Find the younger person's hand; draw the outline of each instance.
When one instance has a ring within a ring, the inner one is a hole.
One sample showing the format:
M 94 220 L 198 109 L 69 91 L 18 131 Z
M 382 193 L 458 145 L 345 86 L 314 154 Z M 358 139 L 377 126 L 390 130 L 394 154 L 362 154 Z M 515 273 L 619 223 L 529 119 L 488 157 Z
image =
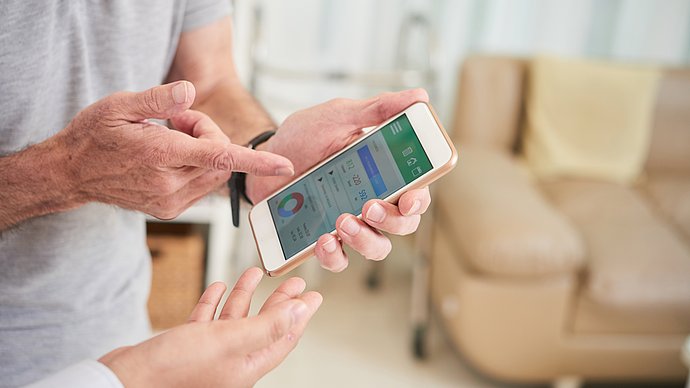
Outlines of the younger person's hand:
M 214 320 L 214 315 L 226 288 L 223 283 L 214 283 L 204 292 L 186 324 L 177 327 L 135 346 L 116 349 L 98 360 L 109 367 L 126 387 L 251 387 L 263 376 L 282 362 L 289 353 L 295 347 L 307 324 L 322 302 L 322 296 L 315 292 L 304 292 L 305 282 L 299 278 L 291 278 L 282 283 L 265 302 L 257 316 L 248 317 L 251 298 L 262 276 L 262 270 L 252 267 L 242 275 L 231 292 L 221 312 L 218 320 Z

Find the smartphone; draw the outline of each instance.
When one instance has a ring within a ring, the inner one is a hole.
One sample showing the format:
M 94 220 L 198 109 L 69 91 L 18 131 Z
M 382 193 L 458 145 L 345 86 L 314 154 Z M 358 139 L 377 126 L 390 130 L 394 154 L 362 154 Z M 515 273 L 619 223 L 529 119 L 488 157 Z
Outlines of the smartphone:
M 361 217 L 362 206 L 369 200 L 376 198 L 395 203 L 401 194 L 410 189 L 424 187 L 451 170 L 457 162 L 457 153 L 450 139 L 430 106 L 424 102 L 417 102 L 379 126 L 368 132 L 355 142 L 314 167 L 254 206 L 249 214 L 250 224 L 264 270 L 270 276 L 278 276 L 290 271 L 312 255 L 317 239 L 325 233 L 335 233 L 335 220 L 343 213 L 350 213 Z

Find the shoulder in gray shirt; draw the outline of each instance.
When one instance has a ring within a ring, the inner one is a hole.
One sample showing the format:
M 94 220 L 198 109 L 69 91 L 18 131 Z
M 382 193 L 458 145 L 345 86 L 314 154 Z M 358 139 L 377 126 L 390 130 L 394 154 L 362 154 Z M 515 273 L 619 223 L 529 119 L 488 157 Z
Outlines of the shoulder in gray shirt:
M 142 215 L 107 205 L 93 203 L 72 211 L 31 219 L 0 235 L 0 388 L 23 385 L 82 359 L 98 357 L 117 347 L 141 341 L 150 334 L 146 308 L 150 279 L 150 262 L 145 243 L 145 223 Z M 212 22 L 230 13 L 228 0 L 171 0 L 65 1 L 11 0 L 0 6 L 0 106 L 3 118 L 0 122 L 0 155 L 7 155 L 44 140 L 62 129 L 78 111 L 102 97 L 121 90 L 142 90 L 163 83 L 171 64 L 180 33 Z

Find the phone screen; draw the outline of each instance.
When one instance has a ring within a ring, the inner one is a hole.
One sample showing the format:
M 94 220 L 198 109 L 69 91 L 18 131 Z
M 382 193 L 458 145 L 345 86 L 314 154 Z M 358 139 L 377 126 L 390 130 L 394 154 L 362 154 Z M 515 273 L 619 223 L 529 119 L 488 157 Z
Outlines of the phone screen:
M 343 213 L 359 215 L 365 202 L 374 198 L 385 198 L 432 169 L 432 166 L 406 115 L 403 114 L 356 145 L 294 183 L 268 200 L 269 207 L 285 258 L 291 257 L 316 241 L 322 234 L 329 233 L 335 229 L 336 219 Z

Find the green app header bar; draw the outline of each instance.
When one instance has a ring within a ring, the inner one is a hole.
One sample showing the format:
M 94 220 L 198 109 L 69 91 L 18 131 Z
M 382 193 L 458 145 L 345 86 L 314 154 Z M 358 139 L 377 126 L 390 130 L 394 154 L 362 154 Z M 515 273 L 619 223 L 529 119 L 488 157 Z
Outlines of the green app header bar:
M 398 168 L 406 184 L 408 184 L 432 169 L 432 166 L 406 115 L 404 114 L 384 127 L 382 130 L 384 138 L 392 154 Z

